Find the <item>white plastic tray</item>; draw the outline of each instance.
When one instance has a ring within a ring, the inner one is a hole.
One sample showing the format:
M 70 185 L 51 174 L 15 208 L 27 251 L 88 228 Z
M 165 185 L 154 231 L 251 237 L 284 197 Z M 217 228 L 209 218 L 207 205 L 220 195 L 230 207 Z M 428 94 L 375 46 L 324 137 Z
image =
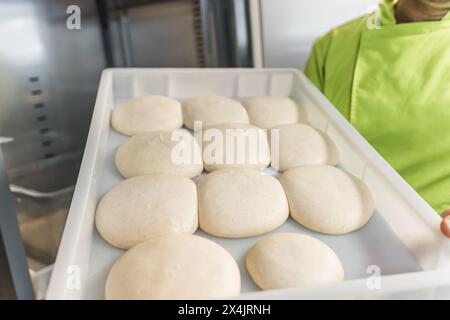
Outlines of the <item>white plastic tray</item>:
M 414 297 L 433 298 L 444 293 L 443 287 L 450 286 L 450 253 L 449 242 L 439 232 L 440 218 L 429 206 L 378 154 L 301 73 L 292 69 L 108 69 L 103 72 L 82 164 L 65 229 L 47 294 L 47 299 L 103 299 L 105 279 L 115 259 L 121 255 L 122 251 L 112 247 L 102 240 L 94 226 L 94 215 L 97 202 L 103 194 L 122 180 L 114 165 L 114 154 L 117 147 L 127 138 L 110 129 L 109 122 L 110 111 L 120 102 L 136 96 L 151 94 L 163 95 L 182 100 L 195 95 L 216 94 L 238 99 L 256 95 L 274 95 L 289 96 L 305 107 L 311 125 L 328 133 L 338 146 L 343 157 L 339 166 L 363 179 L 372 191 L 376 205 L 376 212 L 368 225 L 358 231 L 346 235 L 336 236 L 323 235 L 306 230 L 290 219 L 282 226 L 272 232 L 299 232 L 313 235 L 331 246 L 341 259 L 345 270 L 345 281 L 335 285 L 312 288 L 297 288 L 264 292 L 258 290 L 249 277 L 244 266 L 244 253 L 262 236 L 243 239 L 221 239 L 209 236 L 199 231 L 197 233 L 215 241 L 227 249 L 236 259 L 241 269 L 242 293 L 238 298 L 267 299 L 328 298 L 399 297 L 398 292 L 414 291 Z M 377 277 L 378 267 L 382 277 Z

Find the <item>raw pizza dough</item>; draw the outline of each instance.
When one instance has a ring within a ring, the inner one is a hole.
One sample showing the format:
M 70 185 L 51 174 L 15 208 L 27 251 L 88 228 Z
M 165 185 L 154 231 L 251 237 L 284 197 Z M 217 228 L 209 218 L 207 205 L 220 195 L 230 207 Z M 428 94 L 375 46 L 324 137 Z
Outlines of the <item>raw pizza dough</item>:
M 288 200 L 292 218 L 302 225 L 309 229 L 326 234 L 343 234 L 351 232 L 360 228 L 368 222 L 374 211 L 374 202 L 370 192 L 364 182 L 354 176 L 334 167 L 325 165 L 320 165 L 316 166 L 307 166 L 291 169 L 282 174 L 279 179 L 286 193 Z
M 152 174 L 143 176 L 134 177 L 123 181 L 103 196 L 96 210 L 96 226 L 100 234 L 107 242 L 116 247 L 126 249 L 153 236 L 158 235 L 182 233 L 191 234 L 197 230 L 198 225 L 197 202 L 197 191 L 195 183 L 186 177 L 166 174 Z
M 336 165 L 339 161 L 339 152 L 334 142 L 324 133 L 306 124 L 287 124 L 272 128 L 270 133 L 271 141 L 271 149 L 273 153 L 278 150 L 278 163 L 274 156 L 271 165 L 275 170 L 284 171 L 295 167 L 309 165 Z M 275 143 L 277 135 L 274 135 L 274 130 L 278 130 L 278 148 Z
M 281 184 L 274 177 L 259 171 L 251 169 L 222 169 L 202 177 L 198 182 L 199 220 L 199 226 L 205 232 L 215 236 L 227 238 L 236 238 L 256 236 L 272 230 L 283 224 L 287 219 L 289 215 L 288 203 Z
M 200 148 L 191 134 L 185 130 L 180 129 L 172 132 L 155 132 L 138 134 L 130 138 L 118 148 L 115 159 L 116 166 L 119 172 L 126 178 L 130 177 L 155 173 L 163 173 L 181 175 L 190 178 L 197 176 L 202 172 L 203 167 Z
M 114 264 L 108 276 L 105 291 L 106 299 L 142 300 L 149 299 L 211 299 L 238 295 L 240 291 L 240 274 L 238 266 L 233 258 L 224 248 L 213 242 L 201 237 L 189 235 L 154 236 L 148 240 L 133 247 L 120 257 Z
M 174 130 L 181 127 L 183 124 L 182 110 L 180 102 L 171 98 L 160 96 L 143 96 L 134 98 L 121 104 L 114 109 L 112 113 L 111 120 L 112 127 L 117 131 L 126 135 L 133 135 L 144 132 L 159 131 L 165 131 Z
M 202 126 L 203 128 L 226 122 L 245 123 L 249 123 L 248 115 L 244 107 L 237 101 L 225 97 L 217 96 L 201 96 L 190 98 L 184 101 L 182 105 L 184 121 L 185 126 L 190 129 L 194 129 L 194 121 L 202 121 Z
M 211 172 L 215 170 L 227 168 L 242 168 L 265 169 L 270 163 L 270 153 L 266 130 L 248 124 L 234 123 L 223 123 L 203 129 L 202 136 L 202 151 L 204 167 L 206 171 Z
M 306 113 L 291 99 L 287 97 L 269 96 L 258 96 L 246 98 L 242 103 L 247 111 L 251 123 L 259 127 L 268 129 L 281 124 L 300 123 L 306 123 L 307 121 Z
M 266 290 L 294 287 L 302 287 L 322 285 L 343 281 L 344 275 L 343 267 L 339 259 L 332 249 L 319 240 L 307 235 L 296 233 L 276 233 L 260 240 L 246 253 L 246 267 L 252 279 L 261 289 Z

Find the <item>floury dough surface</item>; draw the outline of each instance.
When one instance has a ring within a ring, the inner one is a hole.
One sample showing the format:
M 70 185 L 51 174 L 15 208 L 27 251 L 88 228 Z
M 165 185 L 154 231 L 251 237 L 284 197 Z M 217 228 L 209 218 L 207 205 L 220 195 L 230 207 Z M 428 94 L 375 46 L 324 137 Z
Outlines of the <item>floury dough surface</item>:
M 270 96 L 257 96 L 246 98 L 242 103 L 249 115 L 250 123 L 261 128 L 268 129 L 278 125 L 296 123 L 307 123 L 307 117 L 305 111 L 298 106 L 295 101 L 294 101 L 288 97 Z
M 190 235 L 175 235 L 154 237 L 133 247 L 121 256 L 114 264 L 107 278 L 105 293 L 106 299 L 140 300 L 149 299 L 210 299 L 237 296 L 240 292 L 240 272 L 237 264 L 231 255 L 223 248 L 214 242 L 201 237 Z
M 249 237 L 259 235 L 277 228 L 287 220 L 289 213 L 287 200 L 281 185 L 275 178 L 267 174 L 251 169 L 222 169 L 202 177 L 198 182 L 199 214 L 199 226 L 205 232 L 218 237 L 231 238 Z
M 194 128 L 194 121 L 201 121 L 203 128 L 227 122 L 242 123 L 249 123 L 249 119 L 245 108 L 237 101 L 221 96 L 200 96 L 187 99 L 182 104 L 184 123 L 186 127 L 193 130 Z
M 126 135 L 134 135 L 139 133 L 157 131 L 170 131 L 180 128 L 183 124 L 183 120 L 181 103 L 174 99 L 161 96 L 140 96 L 127 101 L 119 105 L 112 111 L 111 120 L 111 124 L 114 129 L 119 132 Z
M 298 233 L 277 233 L 264 238 L 256 243 L 246 254 L 246 267 L 252 279 L 261 289 L 266 290 L 294 287 L 305 287 L 330 284 L 344 280 L 344 269 L 339 259 L 332 249 L 321 241 L 310 236 Z
M 115 163 L 119 172 L 126 178 L 131 177 L 155 173 L 162 173 L 180 175 L 190 178 L 200 175 L 203 169 L 200 148 L 192 135 L 185 130 L 180 129 L 173 132 L 160 132 L 144 133 L 133 136 L 126 141 L 118 148 L 115 158 Z M 187 158 L 183 157 L 187 155 Z
M 371 193 L 363 181 L 352 175 L 334 167 L 325 165 L 296 167 L 285 172 L 278 178 L 286 193 L 292 218 L 305 227 L 311 230 L 327 234 L 344 234 L 357 230 L 366 224 L 372 216 L 374 211 L 374 202 Z
M 204 166 L 206 171 L 211 172 L 219 169 L 230 168 L 244 168 L 263 169 L 269 166 L 270 162 L 270 150 L 266 131 L 253 125 L 237 123 L 223 123 L 203 129 L 202 133 L 203 159 Z
M 271 141 L 271 150 L 279 150 L 278 164 L 274 160 L 271 165 L 275 170 L 284 171 L 295 167 L 309 165 L 336 165 L 339 161 L 340 155 L 337 147 L 333 141 L 324 133 L 306 124 L 287 124 L 274 127 L 272 130 L 278 130 L 278 149 L 275 146 L 276 141 Z M 272 133 L 271 137 L 275 137 Z
M 126 249 L 151 237 L 158 235 L 183 233 L 190 234 L 194 233 L 198 228 L 197 191 L 195 183 L 191 180 L 182 176 L 162 174 L 153 174 L 135 177 L 123 181 L 108 192 L 100 201 L 96 213 L 96 226 L 98 231 L 107 242 L 116 247 Z

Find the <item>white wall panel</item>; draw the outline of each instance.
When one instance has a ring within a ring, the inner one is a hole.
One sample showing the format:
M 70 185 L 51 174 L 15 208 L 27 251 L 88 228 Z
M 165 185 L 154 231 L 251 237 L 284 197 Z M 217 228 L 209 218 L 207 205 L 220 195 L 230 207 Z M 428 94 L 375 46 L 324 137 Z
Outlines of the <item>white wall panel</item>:
M 303 68 L 309 55 L 312 44 L 317 37 L 324 34 L 332 28 L 359 16 L 372 11 L 380 0 L 261 0 L 261 11 L 264 65 L 267 67 L 290 67 Z

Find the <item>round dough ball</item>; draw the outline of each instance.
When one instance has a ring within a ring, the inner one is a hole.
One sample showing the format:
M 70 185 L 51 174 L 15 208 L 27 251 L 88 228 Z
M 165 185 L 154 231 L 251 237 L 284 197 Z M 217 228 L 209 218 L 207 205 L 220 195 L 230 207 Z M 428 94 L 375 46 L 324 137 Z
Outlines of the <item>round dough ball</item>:
M 354 176 L 334 167 L 325 165 L 319 166 L 307 166 L 291 169 L 282 174 L 279 179 L 286 193 L 288 200 L 292 218 L 302 225 L 309 229 L 326 234 L 343 234 L 351 232 L 360 228 L 366 224 L 374 213 L 374 202 L 370 192 L 364 182 Z
M 258 96 L 256 97 L 250 97 L 245 99 L 242 103 L 248 113 L 251 123 L 259 127 L 268 129 L 281 124 L 300 123 L 306 123 L 307 119 L 305 111 L 298 106 L 293 100 L 287 97 L 267 96 Z
M 194 129 L 194 121 L 202 121 L 203 128 L 226 122 L 249 123 L 248 115 L 244 107 L 239 102 L 225 97 L 217 96 L 201 96 L 199 97 L 195 97 L 185 100 L 182 105 L 185 126 L 190 129 Z
M 103 196 L 96 210 L 96 226 L 100 234 L 107 242 L 116 247 L 126 249 L 151 237 L 157 235 L 182 233 L 193 234 L 197 229 L 198 225 L 197 202 L 197 191 L 195 183 L 191 180 L 182 176 L 162 174 L 153 174 L 144 176 L 134 177 L 123 181 Z
M 111 123 L 113 128 L 119 132 L 128 135 L 133 135 L 144 132 L 159 131 L 174 130 L 181 127 L 183 123 L 181 104 L 176 100 L 167 97 L 159 96 L 143 96 L 134 98 L 117 106 L 112 112 Z
M 118 148 L 115 159 L 116 166 L 119 172 L 125 177 L 130 177 L 155 173 L 163 173 L 179 175 L 192 178 L 202 173 L 203 167 L 200 148 L 196 141 L 190 133 L 184 130 L 176 130 L 172 132 L 155 132 L 138 134 L 130 138 Z
M 203 148 L 202 152 L 203 158 L 203 163 L 206 171 L 211 172 L 215 170 L 227 168 L 241 168 L 264 169 L 270 164 L 270 153 L 266 130 L 248 124 L 236 123 L 223 123 L 203 129 L 202 136 L 203 140 L 202 144 Z
M 258 241 L 246 254 L 246 267 L 251 277 L 254 281 L 261 289 L 266 290 L 294 287 L 301 287 L 323 285 L 342 281 L 344 277 L 344 272 L 343 267 L 339 259 L 332 249 L 319 240 L 307 235 L 295 233 L 277 233 Z
M 209 299 L 240 295 L 240 274 L 239 269 L 234 259 L 224 248 L 213 242 L 201 237 L 189 235 L 154 236 L 148 240 L 133 247 L 120 257 L 114 264 L 108 276 L 105 291 L 106 299 L 140 300 L 153 299 Z
M 273 154 L 271 166 L 276 170 L 284 171 L 295 167 L 309 165 L 336 165 L 339 161 L 339 152 L 334 142 L 324 133 L 306 124 L 287 124 L 272 128 L 270 134 L 272 151 L 274 154 L 278 150 L 278 160 Z M 278 148 L 274 142 L 277 136 L 273 131 L 278 129 Z
M 212 235 L 227 238 L 235 238 L 256 236 L 270 231 L 282 225 L 287 219 L 289 215 L 288 203 L 281 184 L 273 177 L 260 171 L 249 169 L 224 169 L 216 171 L 201 178 L 198 183 L 199 217 L 199 225 L 202 230 Z

